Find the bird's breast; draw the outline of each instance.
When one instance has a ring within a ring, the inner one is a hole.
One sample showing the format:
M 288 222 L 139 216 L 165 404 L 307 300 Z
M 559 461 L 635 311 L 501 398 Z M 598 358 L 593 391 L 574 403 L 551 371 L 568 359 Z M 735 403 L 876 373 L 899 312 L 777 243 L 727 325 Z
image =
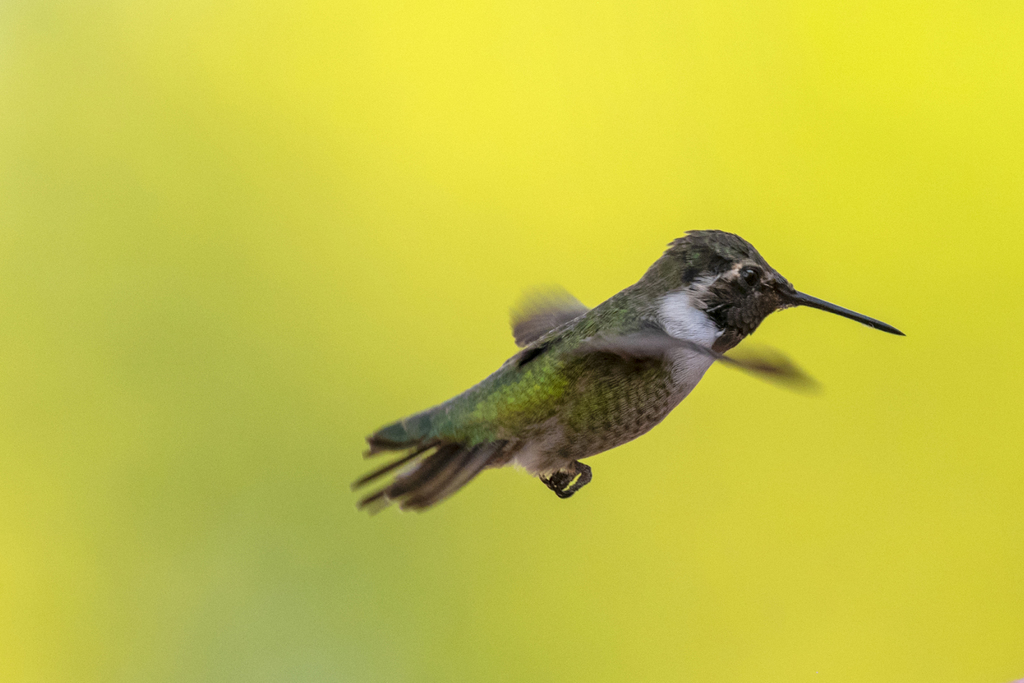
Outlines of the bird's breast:
M 673 351 L 669 360 L 671 364 L 671 382 L 673 389 L 673 395 L 677 402 L 686 397 L 695 387 L 714 361 L 709 356 L 684 349 Z
M 706 348 L 711 349 L 721 332 L 715 324 L 697 303 L 691 291 L 684 289 L 666 294 L 659 303 L 658 312 L 659 321 L 666 333 L 677 339 L 689 341 Z M 713 358 L 707 355 L 685 349 L 679 349 L 672 352 L 669 357 L 674 398 L 678 401 L 690 393 L 713 362 Z

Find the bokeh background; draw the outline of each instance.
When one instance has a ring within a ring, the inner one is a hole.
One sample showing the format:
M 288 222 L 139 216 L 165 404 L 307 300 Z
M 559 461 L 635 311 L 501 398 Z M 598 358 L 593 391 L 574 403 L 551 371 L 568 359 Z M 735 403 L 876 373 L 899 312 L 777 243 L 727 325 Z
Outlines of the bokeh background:
M 7 681 L 797 681 L 1000 682 L 1024 676 L 1024 571 L 1023 448 L 1024 5 L 1018 2 L 853 1 L 681 2 L 100 1 L 6 0 L 0 4 L 0 679 Z M 801 289 L 902 327 L 900 339 L 807 308 L 771 316 L 753 341 L 785 351 L 823 383 L 820 394 L 795 394 L 717 366 L 681 408 L 648 436 L 592 460 L 595 482 L 568 502 L 518 471 L 489 472 L 429 514 L 358 514 L 348 484 L 365 470 L 362 437 L 382 424 L 443 400 L 483 378 L 514 352 L 506 311 L 530 287 L 559 282 L 592 306 L 636 280 L 670 240 L 698 227 L 739 232 Z

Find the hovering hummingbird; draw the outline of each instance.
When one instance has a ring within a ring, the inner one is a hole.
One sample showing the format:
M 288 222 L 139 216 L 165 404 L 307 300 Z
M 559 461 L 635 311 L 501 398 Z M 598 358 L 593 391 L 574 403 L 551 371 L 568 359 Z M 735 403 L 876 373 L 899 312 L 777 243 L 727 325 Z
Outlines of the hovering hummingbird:
M 591 468 L 581 460 L 633 440 L 658 424 L 690 393 L 713 362 L 719 361 L 755 372 L 793 378 L 799 373 L 786 363 L 734 359 L 723 354 L 753 332 L 769 313 L 794 306 L 808 306 L 840 315 L 892 334 L 903 335 L 895 327 L 797 291 L 740 236 L 722 231 L 693 231 L 674 241 L 639 281 L 591 310 L 566 293 L 535 302 L 512 314 L 513 335 L 520 350 L 484 381 L 444 403 L 384 427 L 368 437 L 367 458 L 390 450 L 403 455 L 353 483 L 355 489 L 398 470 L 397 474 L 384 488 L 361 499 L 359 507 L 379 508 L 396 501 L 402 509 L 424 510 L 454 493 L 484 469 L 516 464 L 537 477 L 560 498 L 568 498 L 592 480 Z

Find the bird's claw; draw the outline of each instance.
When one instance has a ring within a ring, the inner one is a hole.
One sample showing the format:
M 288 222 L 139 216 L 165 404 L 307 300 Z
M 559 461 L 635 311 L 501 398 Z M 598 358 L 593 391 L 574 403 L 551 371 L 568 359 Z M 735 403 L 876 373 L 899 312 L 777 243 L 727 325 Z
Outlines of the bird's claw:
M 576 461 L 572 470 L 561 470 L 547 476 L 540 475 L 539 479 L 560 498 L 569 498 L 592 480 L 592 469 L 587 465 Z

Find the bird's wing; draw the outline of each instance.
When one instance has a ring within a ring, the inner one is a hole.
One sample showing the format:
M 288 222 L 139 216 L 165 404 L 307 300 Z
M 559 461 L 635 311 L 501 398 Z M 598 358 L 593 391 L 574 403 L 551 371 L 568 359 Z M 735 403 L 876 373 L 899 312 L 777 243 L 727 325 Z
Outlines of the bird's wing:
M 586 313 L 589 309 L 566 290 L 555 287 L 533 292 L 525 296 L 511 312 L 511 325 L 516 344 L 521 347 L 527 346 L 555 328 Z
M 598 335 L 581 344 L 575 351 L 576 355 L 601 354 L 631 362 L 662 361 L 670 351 L 684 349 L 703 355 L 722 363 L 762 377 L 785 383 L 798 388 L 810 389 L 816 385 L 813 380 L 781 353 L 746 353 L 728 356 L 691 341 L 674 338 L 666 333 L 654 330 L 646 330 L 624 335 Z

